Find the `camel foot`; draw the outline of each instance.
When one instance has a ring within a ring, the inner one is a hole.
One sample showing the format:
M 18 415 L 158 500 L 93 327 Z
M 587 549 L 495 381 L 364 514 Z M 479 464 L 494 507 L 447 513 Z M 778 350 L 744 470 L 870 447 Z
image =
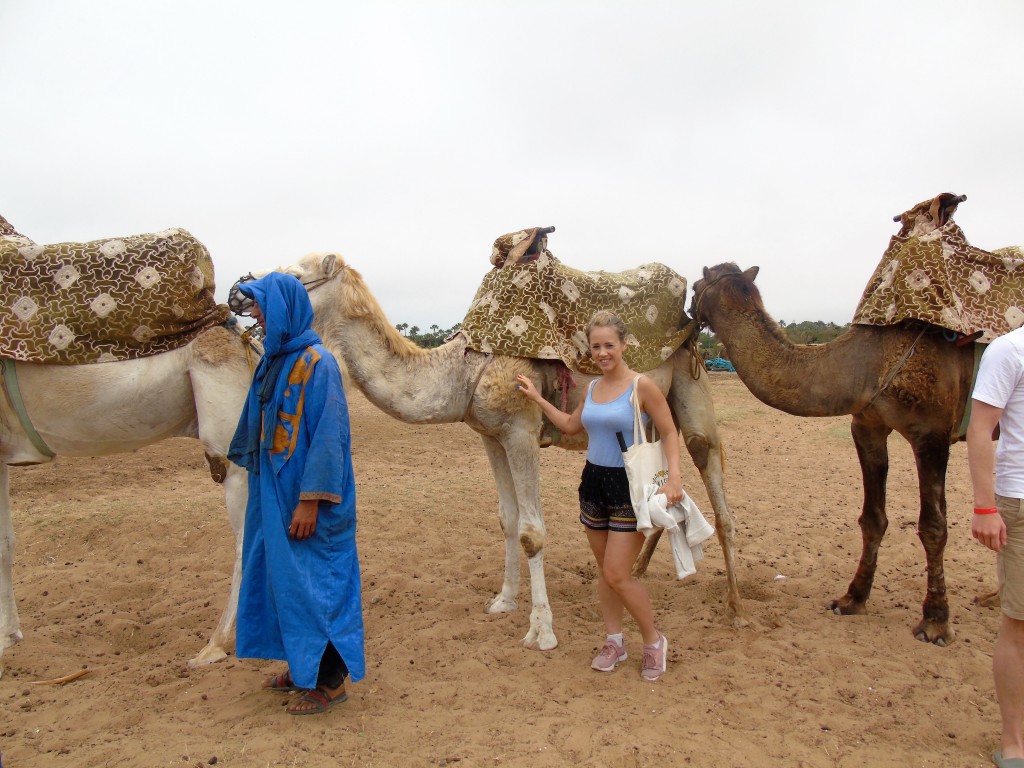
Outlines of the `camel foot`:
M 849 595 L 844 595 L 843 597 L 829 602 L 827 609 L 837 615 L 863 615 L 867 614 L 865 602 L 855 600 Z
M 485 613 L 491 614 L 512 612 L 516 610 L 517 604 L 515 600 L 510 598 L 506 598 L 503 594 L 498 594 L 485 609 Z
M 18 628 L 4 635 L 0 635 L 0 655 L 7 649 L 15 645 L 23 640 L 23 634 Z
M 922 642 L 935 644 L 940 647 L 946 647 L 955 639 L 955 633 L 948 623 L 934 620 L 924 619 L 914 628 L 913 633 L 916 639 Z
M 557 640 L 552 630 L 546 627 L 532 627 L 522 641 L 522 645 L 528 649 L 546 651 L 554 649 L 558 645 Z
M 195 657 L 188 662 L 188 667 L 193 668 L 207 665 L 218 662 L 228 657 L 228 653 L 219 645 L 209 644 Z
M 979 594 L 973 599 L 973 603 L 982 607 L 991 608 L 997 608 L 1001 606 L 1001 599 L 998 591 Z
M 746 628 L 752 626 L 752 621 L 745 615 L 738 613 L 732 617 L 732 627 L 737 630 Z

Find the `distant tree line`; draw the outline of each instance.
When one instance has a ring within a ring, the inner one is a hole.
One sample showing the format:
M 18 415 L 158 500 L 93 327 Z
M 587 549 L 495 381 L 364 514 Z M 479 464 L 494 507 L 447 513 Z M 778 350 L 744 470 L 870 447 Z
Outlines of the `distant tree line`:
M 831 322 L 809 321 L 788 324 L 780 319 L 779 324 L 790 340 L 797 344 L 821 344 L 829 342 L 846 332 L 851 324 L 839 325 Z M 458 323 L 444 330 L 435 324 L 425 331 L 421 330 L 418 326 L 400 322 L 395 327 L 405 337 L 420 347 L 431 348 L 440 346 L 445 340 L 460 329 L 462 323 Z M 718 356 L 723 348 L 716 335 L 701 331 L 698 344 L 705 359 Z
M 840 325 L 831 322 L 813 321 L 807 321 L 787 324 L 784 320 L 780 320 L 779 324 L 791 341 L 796 344 L 823 344 L 833 340 L 846 332 L 850 328 L 850 324 Z M 705 359 L 717 357 L 724 348 L 715 334 L 700 332 L 698 346 Z
M 429 330 L 423 331 L 416 325 L 411 326 L 407 323 L 398 323 L 395 327 L 402 335 L 420 347 L 429 348 L 439 347 L 445 340 L 460 329 L 461 323 L 456 324 L 450 328 L 444 330 L 435 324 L 430 326 Z

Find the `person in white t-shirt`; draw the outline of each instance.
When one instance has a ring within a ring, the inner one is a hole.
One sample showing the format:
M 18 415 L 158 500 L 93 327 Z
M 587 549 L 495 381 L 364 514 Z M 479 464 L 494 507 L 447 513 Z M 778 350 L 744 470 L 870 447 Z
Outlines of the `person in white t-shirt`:
M 967 435 L 968 459 L 974 495 L 973 537 L 997 554 L 997 570 L 1002 617 L 993 655 L 993 675 L 1002 723 L 1001 747 L 991 756 L 998 768 L 1024 768 L 1024 618 L 1024 327 L 993 340 L 984 353 L 972 395 L 972 410 Z M 993 434 L 998 425 L 999 432 L 998 448 L 993 450 Z

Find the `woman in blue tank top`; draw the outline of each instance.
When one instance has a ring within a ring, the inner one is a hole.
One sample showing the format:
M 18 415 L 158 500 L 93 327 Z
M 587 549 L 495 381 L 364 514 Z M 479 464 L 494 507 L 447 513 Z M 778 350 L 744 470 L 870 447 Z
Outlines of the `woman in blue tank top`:
M 681 501 L 683 493 L 679 470 L 679 433 L 664 395 L 653 381 L 632 371 L 623 360 L 627 335 L 625 324 L 613 313 L 599 310 L 591 319 L 586 328 L 590 354 L 603 374 L 593 382 L 575 412 L 567 414 L 543 398 L 529 378 L 518 375 L 518 390 L 538 404 L 551 423 L 568 436 L 587 430 L 588 439 L 587 459 L 579 485 L 580 517 L 597 564 L 599 601 L 608 638 L 590 666 L 598 671 L 609 672 L 628 657 L 622 631 L 624 612 L 628 610 L 640 629 L 644 644 L 641 677 L 654 682 L 665 671 L 668 641 L 657 628 L 646 586 L 632 576 L 632 568 L 645 539 L 637 530 L 621 450 L 615 433 L 621 432 L 628 445 L 632 443 L 634 416 L 630 397 L 635 379 L 640 408 L 659 430 L 670 476 L 659 492 L 666 494 L 669 504 Z

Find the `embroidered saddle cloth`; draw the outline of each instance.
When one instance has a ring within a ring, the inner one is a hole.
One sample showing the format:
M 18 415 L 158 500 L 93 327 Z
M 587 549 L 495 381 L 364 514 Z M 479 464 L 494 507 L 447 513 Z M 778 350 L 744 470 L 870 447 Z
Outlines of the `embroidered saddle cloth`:
M 230 313 L 226 305 L 216 304 L 213 263 L 206 248 L 188 232 L 182 229 L 81 243 L 38 244 L 20 235 L 0 216 L 0 356 L 20 361 L 50 364 L 84 364 L 140 358 L 184 346 L 205 329 L 224 322 Z
M 599 374 L 599 368 L 589 360 L 585 327 L 595 311 L 603 309 L 616 313 L 626 324 L 629 331 L 624 359 L 633 370 L 646 371 L 658 367 L 692 334 L 694 326 L 684 311 L 687 281 L 663 264 L 651 263 L 621 273 L 585 272 L 562 265 L 546 247 L 546 235 L 554 228 L 535 228 L 505 235 L 496 240 L 490 261 L 496 266 L 486 274 L 460 327 L 472 349 L 483 352 L 537 359 L 561 360 L 568 368 L 582 373 Z
M 909 320 L 923 321 L 965 336 L 981 333 L 977 341 L 985 343 L 1024 324 L 1024 248 L 1013 246 L 988 252 L 969 244 L 962 231 L 951 219 L 956 206 L 966 198 L 945 194 L 919 204 L 898 217 L 902 224 L 900 233 L 894 236 L 862 295 L 853 319 L 854 324 L 893 325 Z

